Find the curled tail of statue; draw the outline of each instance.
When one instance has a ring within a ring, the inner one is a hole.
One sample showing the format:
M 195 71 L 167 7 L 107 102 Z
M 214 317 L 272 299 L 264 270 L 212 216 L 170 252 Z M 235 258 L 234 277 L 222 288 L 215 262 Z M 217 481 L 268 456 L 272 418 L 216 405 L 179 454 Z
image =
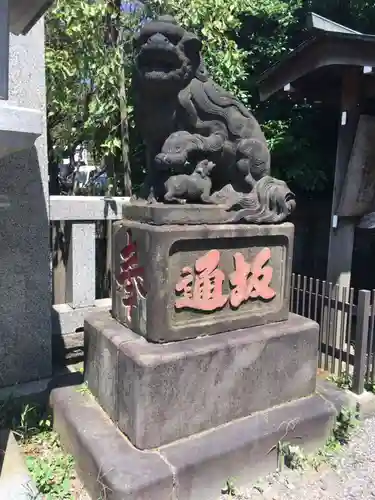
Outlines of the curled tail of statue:
M 242 195 L 238 201 L 231 209 L 235 208 L 237 212 L 229 222 L 243 222 L 261 224 L 279 223 L 284 221 L 293 211 L 295 207 L 295 197 L 285 182 L 270 176 L 265 176 L 256 183 L 251 193 Z
M 279 223 L 285 221 L 290 214 L 295 210 L 295 194 L 290 190 L 285 182 L 269 176 L 265 176 L 258 181 L 250 193 L 241 193 L 235 192 L 232 186 L 228 185 L 212 196 L 215 203 L 223 203 L 228 204 L 228 211 L 236 213 L 225 222 L 230 223 L 241 223 L 266 224 Z

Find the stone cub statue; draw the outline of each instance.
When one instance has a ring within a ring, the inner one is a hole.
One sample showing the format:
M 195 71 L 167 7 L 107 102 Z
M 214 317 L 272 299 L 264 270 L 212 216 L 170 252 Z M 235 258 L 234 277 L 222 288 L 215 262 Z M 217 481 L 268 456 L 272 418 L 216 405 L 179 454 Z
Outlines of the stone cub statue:
M 180 203 L 193 202 L 210 203 L 210 195 L 212 184 L 211 178 L 210 176 L 215 164 L 207 160 L 203 160 L 197 164 L 193 172 L 189 175 L 183 174 L 171 176 L 165 183 L 166 194 L 164 196 L 164 200 L 167 202 L 173 202 Z

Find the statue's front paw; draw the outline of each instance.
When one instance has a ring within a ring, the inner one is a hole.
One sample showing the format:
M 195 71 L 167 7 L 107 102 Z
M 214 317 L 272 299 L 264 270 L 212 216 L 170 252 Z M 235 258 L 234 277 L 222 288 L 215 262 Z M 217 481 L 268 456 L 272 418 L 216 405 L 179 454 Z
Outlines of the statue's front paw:
M 151 193 L 147 198 L 147 204 L 153 204 L 157 203 L 157 200 L 153 193 Z
M 159 153 L 155 158 L 155 162 L 159 168 L 163 168 L 167 169 L 169 168 L 167 155 L 163 153 Z
M 187 159 L 185 154 L 181 153 L 160 153 L 155 157 L 155 161 L 158 166 L 164 169 L 166 169 L 174 167 L 180 167 L 184 165 Z

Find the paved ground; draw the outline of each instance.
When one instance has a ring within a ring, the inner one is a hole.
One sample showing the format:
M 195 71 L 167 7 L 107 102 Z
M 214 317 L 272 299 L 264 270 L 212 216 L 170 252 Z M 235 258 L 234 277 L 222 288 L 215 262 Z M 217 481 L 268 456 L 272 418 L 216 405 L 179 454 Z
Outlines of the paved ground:
M 234 500 L 364 500 L 375 500 L 375 495 L 375 417 L 363 422 L 348 446 L 344 448 L 326 464 L 321 466 L 317 472 L 313 468 L 302 472 L 286 471 L 280 474 L 273 474 L 257 482 L 252 489 L 241 491 L 235 496 L 222 496 L 221 500 L 232 498 Z

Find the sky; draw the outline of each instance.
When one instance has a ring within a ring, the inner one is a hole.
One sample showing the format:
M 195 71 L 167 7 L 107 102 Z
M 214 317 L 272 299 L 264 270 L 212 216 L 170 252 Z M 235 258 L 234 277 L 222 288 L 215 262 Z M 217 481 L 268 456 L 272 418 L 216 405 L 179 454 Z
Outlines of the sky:
M 121 10 L 124 12 L 131 13 L 135 12 L 139 9 L 143 7 L 143 3 L 137 0 L 133 1 L 130 1 L 126 0 L 121 3 Z

